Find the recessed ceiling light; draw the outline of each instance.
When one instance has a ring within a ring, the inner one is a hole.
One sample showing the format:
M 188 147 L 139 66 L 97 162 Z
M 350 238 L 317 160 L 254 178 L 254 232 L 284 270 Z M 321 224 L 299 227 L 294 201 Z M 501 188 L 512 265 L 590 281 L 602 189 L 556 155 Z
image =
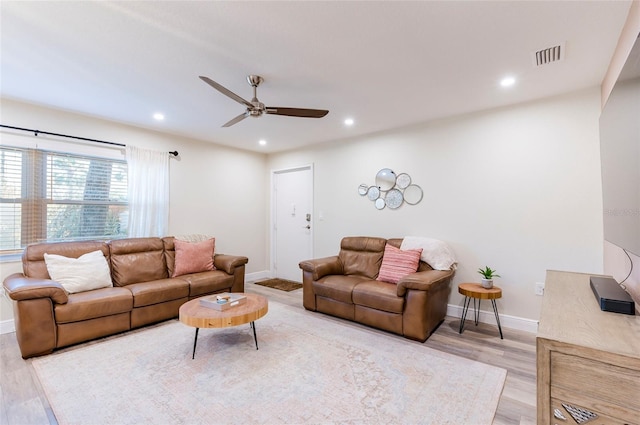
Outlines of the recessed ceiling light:
M 261 146 L 265 146 L 267 144 L 266 140 L 262 139 L 258 142 Z
M 164 116 L 162 113 L 154 113 L 153 118 L 158 121 L 160 121 L 164 120 L 165 117 Z
M 347 126 L 352 126 L 354 124 L 354 120 L 352 118 L 348 118 L 344 120 L 344 124 Z
M 500 85 L 503 87 L 509 87 L 514 85 L 516 80 L 515 79 L 514 77 L 505 77 L 500 81 Z

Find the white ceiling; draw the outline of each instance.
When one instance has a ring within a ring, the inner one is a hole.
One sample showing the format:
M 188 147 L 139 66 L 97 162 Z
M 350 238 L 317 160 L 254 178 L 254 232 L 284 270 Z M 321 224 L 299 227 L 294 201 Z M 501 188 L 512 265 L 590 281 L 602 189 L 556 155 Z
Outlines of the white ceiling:
M 258 152 L 276 152 L 321 142 L 338 140 L 465 113 L 532 100 L 599 85 L 604 76 L 628 12 L 631 1 L 499 1 L 269 2 L 181 2 L 28 2 L 0 1 L 1 47 L 1 96 Z M 328 109 L 330 114 L 320 119 L 267 116 L 249 118 L 229 128 L 220 127 L 245 109 L 198 79 L 199 75 L 207 76 L 250 101 L 252 88 L 245 82 L 248 74 L 259 74 L 266 80 L 258 89 L 258 98 L 268 106 Z M 566 41 L 565 60 L 535 68 L 531 53 Z M 518 80 L 510 90 L 499 87 L 499 80 L 505 75 L 514 75 Z M 167 116 L 163 122 L 153 121 L 152 113 L 159 111 Z M 342 121 L 351 116 L 356 124 L 347 129 Z M 39 129 L 63 133 L 65 128 Z M 258 146 L 258 139 L 267 139 L 267 146 Z M 77 135 L 99 139 L 101 134 Z

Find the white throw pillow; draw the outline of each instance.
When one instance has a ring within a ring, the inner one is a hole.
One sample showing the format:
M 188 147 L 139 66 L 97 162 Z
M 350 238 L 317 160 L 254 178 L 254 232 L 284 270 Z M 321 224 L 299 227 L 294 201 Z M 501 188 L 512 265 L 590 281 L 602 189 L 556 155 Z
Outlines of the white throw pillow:
M 410 236 L 408 236 L 403 239 L 401 246 L 401 250 L 422 249 L 421 260 L 427 263 L 435 270 L 450 270 L 452 266 L 455 268 L 456 260 L 452 250 L 450 248 L 446 243 L 440 240 L 430 238 Z
M 188 234 L 184 235 L 178 235 L 174 236 L 174 239 L 189 242 L 202 242 L 208 240 L 212 238 L 212 236 L 201 234 Z
M 52 280 L 56 281 L 61 284 L 68 293 L 76 293 L 106 287 L 112 287 L 113 285 L 108 264 L 102 252 L 98 250 L 83 255 L 76 259 L 53 254 L 44 253 L 44 257 L 48 272 Z

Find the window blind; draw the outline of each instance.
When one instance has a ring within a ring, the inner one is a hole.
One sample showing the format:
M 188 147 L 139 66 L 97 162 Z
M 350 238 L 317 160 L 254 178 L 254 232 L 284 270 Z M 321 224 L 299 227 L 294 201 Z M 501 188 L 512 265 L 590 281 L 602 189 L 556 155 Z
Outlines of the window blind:
M 97 239 L 102 240 L 126 237 L 127 225 L 127 165 L 125 161 L 40 150 L 0 147 L 0 253 L 17 252 L 30 243 Z

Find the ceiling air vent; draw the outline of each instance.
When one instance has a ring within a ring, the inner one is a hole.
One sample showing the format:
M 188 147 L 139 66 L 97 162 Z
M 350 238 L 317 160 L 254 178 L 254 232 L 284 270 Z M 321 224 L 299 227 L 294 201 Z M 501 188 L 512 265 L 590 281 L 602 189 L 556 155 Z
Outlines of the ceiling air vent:
M 548 64 L 554 62 L 563 61 L 565 54 L 565 42 L 559 44 L 552 47 L 546 48 L 532 53 L 532 57 L 534 66 L 536 67 Z

